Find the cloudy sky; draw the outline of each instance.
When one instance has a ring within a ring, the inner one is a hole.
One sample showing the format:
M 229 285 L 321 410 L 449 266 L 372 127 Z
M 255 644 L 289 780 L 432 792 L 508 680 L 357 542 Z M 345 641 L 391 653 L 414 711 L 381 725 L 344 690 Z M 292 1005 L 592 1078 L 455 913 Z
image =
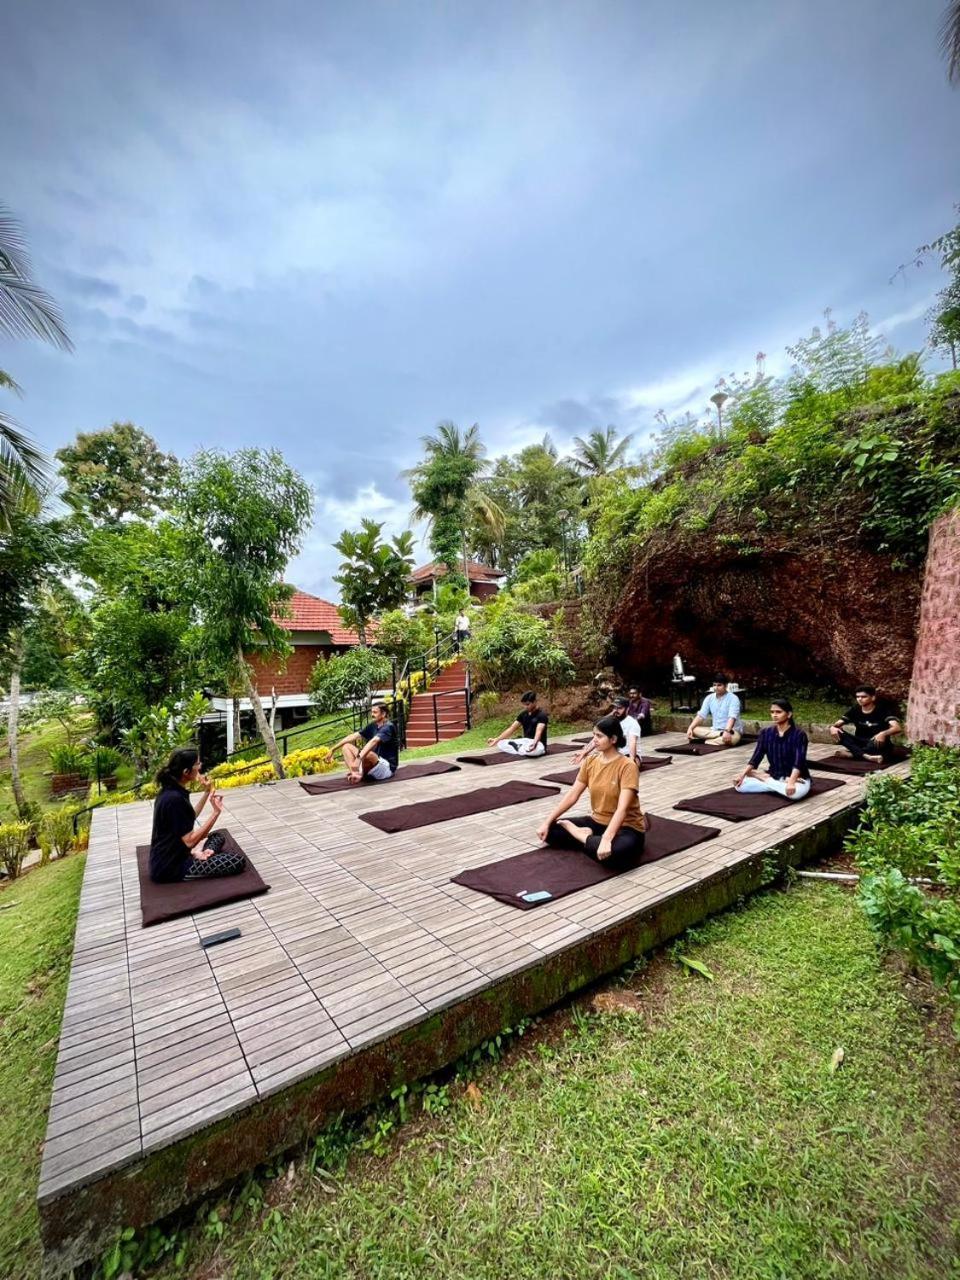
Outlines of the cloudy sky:
M 521 446 L 550 430 L 559 444 L 609 421 L 644 436 L 657 409 L 703 408 L 719 376 L 752 368 L 757 350 L 769 353 L 768 368 L 831 307 L 842 322 L 862 308 L 901 350 L 923 344 L 923 314 L 941 281 L 932 266 L 890 278 L 916 247 L 952 225 L 960 192 L 960 91 L 949 89 L 936 43 L 943 0 L 569 0 L 326 2 L 47 0 L 7 11 L 1 101 L 5 202 L 26 223 L 38 277 L 61 300 L 77 350 L 70 356 L 32 344 L 3 344 L 0 360 L 28 394 L 13 410 L 49 450 L 116 420 L 132 420 L 181 457 L 199 446 L 277 445 L 317 489 L 317 521 L 292 575 L 302 588 L 334 595 L 332 539 L 366 513 L 402 529 L 411 505 L 400 471 L 417 459 L 419 437 L 441 419 L 479 423 L 492 454 Z

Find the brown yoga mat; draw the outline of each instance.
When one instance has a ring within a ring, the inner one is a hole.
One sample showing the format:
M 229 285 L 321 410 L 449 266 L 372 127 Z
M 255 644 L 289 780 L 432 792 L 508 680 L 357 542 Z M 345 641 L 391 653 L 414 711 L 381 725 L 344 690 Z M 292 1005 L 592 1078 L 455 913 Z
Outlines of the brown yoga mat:
M 432 776 L 460 770 L 458 765 L 441 761 L 429 761 L 417 764 L 402 764 L 393 776 L 384 782 L 396 782 L 428 776 Z M 354 790 L 358 787 L 369 787 L 382 785 L 366 776 L 362 783 L 350 783 L 343 774 L 336 777 L 316 782 L 300 781 L 300 786 L 310 795 L 321 795 L 334 792 Z
M 136 848 L 139 876 L 142 923 L 144 927 L 223 904 L 253 897 L 267 892 L 270 887 L 262 878 L 248 859 L 245 870 L 236 875 L 169 883 L 154 883 L 149 876 L 149 844 Z M 219 829 L 225 837 L 224 851 L 239 853 L 244 852 L 226 829 Z
M 858 776 L 875 773 L 905 760 L 910 756 L 904 748 L 895 748 L 893 758 L 881 763 L 858 759 L 838 753 L 820 760 L 808 758 L 808 764 L 811 769 L 841 774 Z
M 521 910 L 530 910 L 624 873 L 609 869 L 580 852 L 540 847 L 503 860 L 467 870 L 452 878 L 452 882 L 486 894 Z M 719 829 L 649 815 L 650 828 L 646 834 L 643 853 L 633 866 L 640 866 L 676 853 L 717 836 Z M 551 896 L 539 902 L 525 901 L 519 894 L 546 890 Z
M 457 762 L 488 766 L 493 766 L 521 760 L 535 760 L 544 759 L 543 755 L 536 756 L 512 755 L 497 750 L 478 754 L 456 756 Z M 544 755 L 552 755 L 573 752 L 577 747 L 572 743 L 553 743 L 548 745 Z
M 673 805 L 675 809 L 688 811 L 726 819 L 733 822 L 744 821 L 771 813 L 804 802 L 789 800 L 773 793 L 761 794 L 743 794 L 731 787 L 684 800 Z M 841 781 L 830 779 L 814 779 L 810 791 L 805 799 L 828 792 L 846 784 Z
M 556 782 L 571 786 L 577 779 L 579 768 L 563 771 L 541 776 L 543 781 Z M 638 768 L 642 774 L 671 764 L 672 760 L 668 758 L 663 760 L 644 760 Z
M 387 833 L 395 833 L 534 800 L 548 798 L 558 793 L 559 788 L 518 780 L 493 787 L 483 788 L 469 792 L 367 813 L 359 815 L 361 819 Z

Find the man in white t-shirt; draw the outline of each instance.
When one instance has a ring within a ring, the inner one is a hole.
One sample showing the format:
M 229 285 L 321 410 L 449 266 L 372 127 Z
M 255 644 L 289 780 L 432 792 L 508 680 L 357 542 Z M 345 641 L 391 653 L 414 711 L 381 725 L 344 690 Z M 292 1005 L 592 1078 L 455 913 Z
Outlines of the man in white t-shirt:
M 641 751 L 641 727 L 638 721 L 628 713 L 628 698 L 620 697 L 613 700 L 612 712 L 620 721 L 626 743 L 619 752 L 631 759 L 639 766 L 642 760 Z M 578 765 L 595 751 L 590 741 L 573 755 L 572 762 Z
M 470 637 L 471 624 L 469 616 L 463 608 L 458 614 L 455 621 L 455 629 L 457 650 L 459 651 L 462 646 Z

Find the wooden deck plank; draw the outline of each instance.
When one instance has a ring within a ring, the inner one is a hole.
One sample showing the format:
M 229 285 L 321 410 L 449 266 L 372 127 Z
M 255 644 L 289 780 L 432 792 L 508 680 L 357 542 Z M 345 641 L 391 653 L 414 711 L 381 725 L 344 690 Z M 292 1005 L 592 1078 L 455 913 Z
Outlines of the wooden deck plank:
M 273 888 L 264 896 L 142 930 L 134 846 L 149 838 L 151 807 L 142 803 L 95 813 L 81 898 L 41 1178 L 41 1195 L 55 1195 L 236 1112 L 511 975 L 535 966 L 596 933 L 683 894 L 701 882 L 860 800 L 865 782 L 857 777 L 836 790 L 771 816 L 736 825 L 684 812 L 682 819 L 721 829 L 720 837 L 531 912 L 523 912 L 449 882 L 455 873 L 536 846 L 536 829 L 557 798 L 388 836 L 359 820 L 359 813 L 400 802 L 389 787 L 310 798 L 294 780 L 227 794 L 225 820 Z M 746 751 L 734 755 L 685 759 L 641 778 L 641 806 L 656 814 L 675 817 L 673 803 L 729 784 L 733 758 L 742 766 Z M 404 792 L 403 803 L 465 793 L 491 782 L 481 769 L 417 780 Z M 539 779 L 551 770 L 545 761 L 505 764 L 496 780 Z M 200 936 L 236 923 L 242 938 L 208 952 L 199 947 Z M 813 747 L 811 756 L 831 754 L 833 747 Z

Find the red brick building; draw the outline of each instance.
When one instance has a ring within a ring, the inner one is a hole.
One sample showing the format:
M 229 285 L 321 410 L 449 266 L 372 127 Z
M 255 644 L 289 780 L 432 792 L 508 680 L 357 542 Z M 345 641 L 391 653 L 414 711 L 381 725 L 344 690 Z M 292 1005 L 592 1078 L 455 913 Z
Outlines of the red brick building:
M 467 564 L 470 596 L 480 601 L 487 600 L 498 593 L 502 580 L 507 576 L 505 572 L 471 560 Z M 410 580 L 418 602 L 423 602 L 426 596 L 432 594 L 435 584 L 442 580 L 447 571 L 444 565 L 433 562 L 413 570 Z
M 287 605 L 287 615 L 275 620 L 287 629 L 293 651 L 285 661 L 275 658 L 267 659 L 254 654 L 248 656 L 255 684 L 268 717 L 273 718 L 276 730 L 289 728 L 309 718 L 311 702 L 308 690 L 310 675 L 318 659 L 341 653 L 359 644 L 358 633 L 344 625 L 335 604 L 296 589 Z M 242 734 L 256 736 L 251 704 L 247 698 L 213 697 L 211 701 L 211 714 L 204 719 L 216 727 L 215 732 L 225 733 L 226 752 L 234 750 L 238 718 Z
M 288 616 L 275 619 L 288 631 L 293 653 L 283 662 L 278 659 L 264 659 L 256 655 L 249 656 L 256 687 L 262 697 L 270 697 L 273 691 L 278 695 L 306 695 L 311 671 L 319 658 L 342 652 L 359 644 L 357 632 L 344 625 L 334 604 L 304 592 L 296 590 L 288 603 Z

